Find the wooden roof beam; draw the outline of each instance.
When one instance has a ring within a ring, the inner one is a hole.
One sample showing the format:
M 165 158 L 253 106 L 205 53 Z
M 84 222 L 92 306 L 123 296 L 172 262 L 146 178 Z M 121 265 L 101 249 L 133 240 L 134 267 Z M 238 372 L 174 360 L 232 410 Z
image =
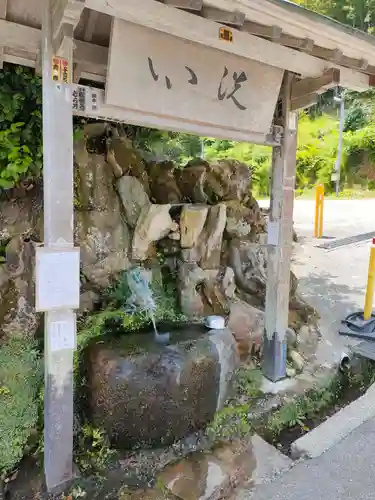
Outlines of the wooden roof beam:
M 89 42 L 93 41 L 92 40 L 93 36 L 95 30 L 99 15 L 99 12 L 91 10 L 90 9 L 84 32 L 84 41 Z
M 91 10 L 89 10 L 88 17 L 85 26 L 84 31 L 83 38 L 85 42 L 91 42 L 93 37 L 99 16 L 99 12 Z M 73 83 L 79 83 L 85 68 L 83 64 L 75 62 L 73 68 Z
M 242 30 L 250 34 L 255 36 L 259 36 L 274 41 L 279 41 L 281 37 L 282 33 L 282 29 L 277 26 L 268 26 L 257 23 L 252 21 L 246 20 L 244 23 Z
M 285 34 L 283 34 L 280 40 L 280 43 L 291 48 L 293 48 L 298 49 L 307 53 L 312 54 L 314 46 L 314 42 L 312 39 L 306 38 L 298 38 L 291 35 Z
M 7 9 L 7 0 L 0 0 L 0 19 L 6 19 Z M 4 46 L 2 45 L 0 45 L 0 69 L 4 68 L 3 67 L 4 57 Z
M 340 69 L 332 68 L 325 71 L 320 77 L 312 78 L 307 78 L 297 81 L 295 80 L 292 84 L 292 92 L 291 97 L 292 101 L 299 99 L 311 94 L 316 93 L 321 93 L 325 91 L 330 88 L 334 87 L 340 84 Z
M 28 27 L 0 19 L 0 46 L 6 45 L 4 60 L 16 64 L 20 64 L 31 67 L 37 67 L 40 50 L 41 32 L 39 29 Z M 89 79 L 97 81 L 104 81 L 106 72 L 108 57 L 108 48 L 78 40 L 74 40 L 74 62 L 82 66 L 84 73 L 92 75 Z
M 86 0 L 87 7 L 126 21 L 142 25 L 190 41 L 227 52 L 242 57 L 249 57 L 250 52 L 252 58 L 259 62 L 284 69 L 308 77 L 320 76 L 327 67 L 327 62 L 304 52 L 297 51 L 250 34 L 240 30 L 236 32 L 233 42 L 229 44 L 221 40 L 218 35 L 218 25 L 210 20 L 197 16 L 193 20 L 192 15 L 182 10 L 170 8 L 164 4 L 151 0 L 125 0 Z M 352 69 L 340 68 L 341 74 L 342 86 L 358 91 L 369 89 L 369 76 Z
M 311 52 L 312 56 L 318 57 L 343 66 L 365 72 L 369 74 L 375 74 L 375 67 L 369 65 L 367 60 L 362 58 L 360 59 L 350 57 L 343 55 L 342 51 L 338 49 L 329 49 L 318 46 L 314 46 Z
M 279 26 L 269 26 L 260 24 L 252 21 L 246 20 L 243 27 L 243 31 L 245 31 L 255 36 L 259 36 L 286 46 L 303 50 L 310 53 L 314 45 L 314 41 L 310 39 L 306 38 L 299 38 L 286 34 L 282 30 Z
M 57 0 L 53 3 L 52 18 L 52 35 L 55 47 L 55 51 L 56 55 L 64 55 L 68 49 L 70 50 L 69 45 L 73 36 L 73 32 L 79 21 L 83 10 L 85 6 L 85 0 Z
M 312 55 L 316 57 L 334 62 L 336 64 L 341 64 L 343 56 L 343 52 L 339 49 L 328 49 L 323 47 L 315 46 L 314 47 L 312 51 Z
M 308 38 L 299 38 L 285 33 L 277 26 L 268 26 L 246 20 L 243 27 L 243 30 L 253 35 L 262 37 L 288 47 L 298 49 L 319 58 L 331 61 L 337 64 L 342 64 L 343 66 L 364 71 L 368 68 L 368 61 L 361 59 L 357 59 L 344 56 L 340 50 L 336 49 L 329 49 L 321 47 L 315 45 L 313 40 Z
M 301 109 L 305 109 L 317 104 L 319 98 L 319 94 L 315 93 L 312 93 L 293 100 L 291 102 L 291 110 L 293 111 L 297 111 Z
M 230 12 L 220 9 L 213 7 L 208 6 L 204 6 L 201 15 L 205 18 L 217 22 L 221 24 L 229 25 L 237 27 L 242 27 L 245 22 L 245 14 L 241 12 L 237 11 Z
M 197 11 L 201 11 L 203 7 L 203 0 L 162 0 L 165 5 L 168 5 L 177 8 L 186 10 Z

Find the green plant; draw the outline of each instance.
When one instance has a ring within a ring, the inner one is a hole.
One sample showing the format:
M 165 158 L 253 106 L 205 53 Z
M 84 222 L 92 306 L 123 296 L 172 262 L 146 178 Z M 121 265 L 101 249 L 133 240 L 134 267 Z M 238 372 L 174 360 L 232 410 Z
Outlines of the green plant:
M 0 347 L 0 445 L 1 449 L 0 458 L 0 476 L 10 471 L 22 457 L 26 445 L 32 431 L 36 428 L 38 419 L 38 395 L 42 377 L 41 363 L 34 346 L 30 339 L 25 339 L 14 336 L 6 343 Z
M 82 471 L 89 472 L 99 473 L 105 469 L 113 458 L 116 452 L 110 448 L 109 442 L 104 432 L 99 429 L 86 424 L 81 429 L 81 431 L 77 448 L 76 459 L 78 464 Z
M 6 261 L 6 248 L 9 242 L 10 242 L 10 238 L 6 238 L 8 239 L 0 240 L 0 264 L 5 263 Z
M 11 188 L 21 181 L 39 176 L 42 166 L 42 121 L 41 106 L 42 100 L 41 79 L 33 74 L 32 70 L 7 64 L 0 73 L 0 188 L 7 189 Z
M 241 396 L 245 396 L 251 399 L 256 399 L 260 397 L 262 393 L 260 389 L 262 380 L 262 374 L 260 370 L 246 367 L 242 367 L 237 370 L 235 378 L 234 389 L 236 394 Z
M 221 411 L 217 412 L 213 420 L 207 428 L 206 431 L 207 436 L 213 441 L 229 439 L 242 438 L 251 435 L 253 432 L 253 428 L 249 418 L 249 405 L 230 404 L 222 409 Z
M 271 434 L 274 439 L 280 434 L 283 429 L 295 427 L 297 425 L 302 427 L 307 417 L 303 407 L 298 399 L 291 402 L 281 407 L 278 411 L 274 412 L 268 420 L 266 427 L 266 431 Z

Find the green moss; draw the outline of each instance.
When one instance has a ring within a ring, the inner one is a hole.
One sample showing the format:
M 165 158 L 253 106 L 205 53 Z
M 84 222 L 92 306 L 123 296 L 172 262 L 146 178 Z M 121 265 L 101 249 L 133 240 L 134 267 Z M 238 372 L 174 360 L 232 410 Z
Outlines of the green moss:
M 212 423 L 207 427 L 206 432 L 207 436 L 214 442 L 221 440 L 239 438 L 243 438 L 252 434 L 253 428 L 249 418 L 249 405 L 247 404 L 242 405 L 234 404 L 230 404 L 217 413 Z
M 242 438 L 253 434 L 253 426 L 250 419 L 250 413 L 254 400 L 258 399 L 262 394 L 260 388 L 262 375 L 260 370 L 248 367 L 242 367 L 237 370 L 234 379 L 234 395 L 224 408 L 216 414 L 212 423 L 207 427 L 206 432 L 209 437 L 214 441 L 223 439 Z
M 37 353 L 29 339 L 25 339 L 14 337 L 6 344 L 1 346 L 0 353 L 0 476 L 10 471 L 21 459 L 32 430 L 36 428 L 38 417 L 38 397 L 42 376 L 41 364 Z
M 258 399 L 262 394 L 261 389 L 262 375 L 261 370 L 257 369 L 253 369 L 248 367 L 241 367 L 236 374 L 234 386 L 235 388 L 235 392 L 240 396 L 244 396 L 251 399 Z

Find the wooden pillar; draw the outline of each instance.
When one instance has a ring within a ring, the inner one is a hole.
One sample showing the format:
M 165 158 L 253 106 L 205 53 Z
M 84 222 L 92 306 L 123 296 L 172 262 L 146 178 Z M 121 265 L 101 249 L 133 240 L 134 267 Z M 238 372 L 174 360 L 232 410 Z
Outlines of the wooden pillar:
M 60 491 L 72 480 L 73 438 L 73 353 L 75 346 L 76 320 L 74 309 L 79 301 L 79 254 L 73 247 L 73 141 L 72 100 L 70 84 L 73 43 L 63 45 L 65 53 L 59 54 L 67 61 L 65 65 L 59 60 L 67 71 L 57 71 L 53 66 L 53 50 L 51 20 L 51 12 L 52 0 L 44 0 L 42 27 L 43 100 L 43 142 L 44 162 L 43 169 L 44 191 L 44 247 L 37 254 L 36 280 L 37 284 L 37 309 L 45 312 L 45 356 L 44 463 L 47 488 L 52 492 Z
M 265 376 L 275 382 L 285 377 L 287 348 L 285 331 L 288 325 L 291 253 L 292 255 L 293 211 L 296 170 L 297 120 L 297 114 L 291 111 L 291 92 L 292 74 L 286 73 L 284 79 L 281 100 L 281 111 L 280 124 L 283 128 L 283 138 L 280 146 L 274 146 L 272 160 L 271 203 L 268 227 L 268 249 L 267 282 L 265 316 L 265 333 L 262 369 Z

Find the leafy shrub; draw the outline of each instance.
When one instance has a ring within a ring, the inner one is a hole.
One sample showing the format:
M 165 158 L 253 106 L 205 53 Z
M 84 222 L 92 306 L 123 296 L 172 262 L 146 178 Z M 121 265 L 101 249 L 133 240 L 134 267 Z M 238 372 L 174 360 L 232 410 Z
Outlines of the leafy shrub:
M 207 436 L 213 441 L 249 437 L 253 432 L 253 428 L 249 416 L 249 404 L 242 405 L 234 404 L 234 403 L 225 407 L 215 415 L 214 420 L 209 425 L 206 430 Z
M 4 70 L 0 72 L 0 188 L 6 189 L 11 188 L 24 179 L 35 178 L 40 174 L 42 167 L 42 96 L 41 79 L 35 76 L 31 69 L 9 65 L 4 65 Z
M 26 445 L 31 432 L 36 426 L 38 418 L 38 397 L 42 376 L 41 364 L 37 353 L 29 339 L 15 337 L 0 347 L 0 446 L 1 450 L 0 457 L 0 476 L 11 470 L 22 457 Z

